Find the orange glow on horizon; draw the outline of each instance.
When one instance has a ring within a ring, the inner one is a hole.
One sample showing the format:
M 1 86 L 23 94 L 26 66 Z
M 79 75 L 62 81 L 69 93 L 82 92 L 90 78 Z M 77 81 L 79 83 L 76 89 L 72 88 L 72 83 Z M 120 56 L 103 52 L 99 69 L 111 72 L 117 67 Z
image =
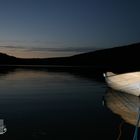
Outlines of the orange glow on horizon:
M 62 52 L 56 51 L 58 52 L 52 51 L 54 52 L 46 51 L 42 52 L 44 51 L 31 51 L 19 49 L 14 49 L 0 48 L 0 52 L 2 53 L 6 53 L 8 55 L 14 56 L 20 58 L 46 58 L 57 57 L 70 56 L 75 54 L 77 53 L 71 52 Z

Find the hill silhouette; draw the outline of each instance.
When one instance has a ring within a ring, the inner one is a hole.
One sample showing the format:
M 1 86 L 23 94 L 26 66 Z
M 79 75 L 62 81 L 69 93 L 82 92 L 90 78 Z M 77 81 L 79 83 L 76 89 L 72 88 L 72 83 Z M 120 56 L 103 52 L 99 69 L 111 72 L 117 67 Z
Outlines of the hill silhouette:
M 139 70 L 140 68 L 140 64 L 139 60 L 140 56 L 140 43 L 135 43 L 137 44 L 131 44 L 129 45 L 112 48 L 100 50 L 95 51 L 81 54 L 76 55 L 68 57 L 47 58 L 37 58 L 29 59 L 17 58 L 13 56 L 10 56 L 6 54 L 0 53 L 0 65 L 42 65 L 61 66 L 70 66 L 93 67 L 94 69 L 111 70 L 128 70 L 130 71 L 135 70 Z

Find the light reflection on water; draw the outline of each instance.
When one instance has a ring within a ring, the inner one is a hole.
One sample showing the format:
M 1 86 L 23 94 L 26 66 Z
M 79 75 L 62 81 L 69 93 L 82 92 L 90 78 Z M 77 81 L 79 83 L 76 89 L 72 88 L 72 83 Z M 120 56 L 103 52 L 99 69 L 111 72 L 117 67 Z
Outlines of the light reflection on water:
M 0 119 L 0 135 L 4 135 L 2 134 L 6 133 L 7 129 L 5 123 L 4 125 L 4 120 L 2 119 Z
M 98 82 L 93 79 L 84 78 L 68 73 L 51 72 L 39 70 L 33 70 L 18 69 L 8 73 L 1 74 L 0 79 L 0 117 L 4 118 L 7 126 L 8 130 L 3 136 L 4 139 L 9 139 L 13 138 L 18 139 L 44 139 L 48 138 L 53 139 L 87 139 L 110 139 L 114 140 L 118 134 L 118 129 L 116 129 L 122 120 L 117 116 L 111 113 L 106 107 L 102 105 L 103 96 L 105 95 L 106 89 L 105 83 Z M 126 128 L 131 128 L 131 126 L 126 126 Z

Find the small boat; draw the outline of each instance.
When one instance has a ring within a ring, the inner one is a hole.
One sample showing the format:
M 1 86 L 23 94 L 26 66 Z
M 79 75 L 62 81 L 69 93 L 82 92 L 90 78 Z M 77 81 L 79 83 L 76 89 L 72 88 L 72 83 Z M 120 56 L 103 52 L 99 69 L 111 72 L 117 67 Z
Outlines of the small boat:
M 134 72 L 121 74 L 117 74 L 110 72 L 106 72 L 108 73 L 104 73 L 103 76 L 104 76 L 107 83 L 109 87 L 110 87 L 116 90 L 127 93 L 137 96 L 140 96 L 140 72 Z

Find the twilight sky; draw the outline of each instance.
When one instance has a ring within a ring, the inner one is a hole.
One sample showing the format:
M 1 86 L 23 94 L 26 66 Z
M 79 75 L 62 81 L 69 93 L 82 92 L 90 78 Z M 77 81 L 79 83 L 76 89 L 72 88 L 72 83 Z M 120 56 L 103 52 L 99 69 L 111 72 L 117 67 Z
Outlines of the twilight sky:
M 2 52 L 19 57 L 44 57 L 65 56 L 99 49 L 112 47 L 132 43 L 140 42 L 140 1 L 138 0 L 0 0 L 0 52 Z

